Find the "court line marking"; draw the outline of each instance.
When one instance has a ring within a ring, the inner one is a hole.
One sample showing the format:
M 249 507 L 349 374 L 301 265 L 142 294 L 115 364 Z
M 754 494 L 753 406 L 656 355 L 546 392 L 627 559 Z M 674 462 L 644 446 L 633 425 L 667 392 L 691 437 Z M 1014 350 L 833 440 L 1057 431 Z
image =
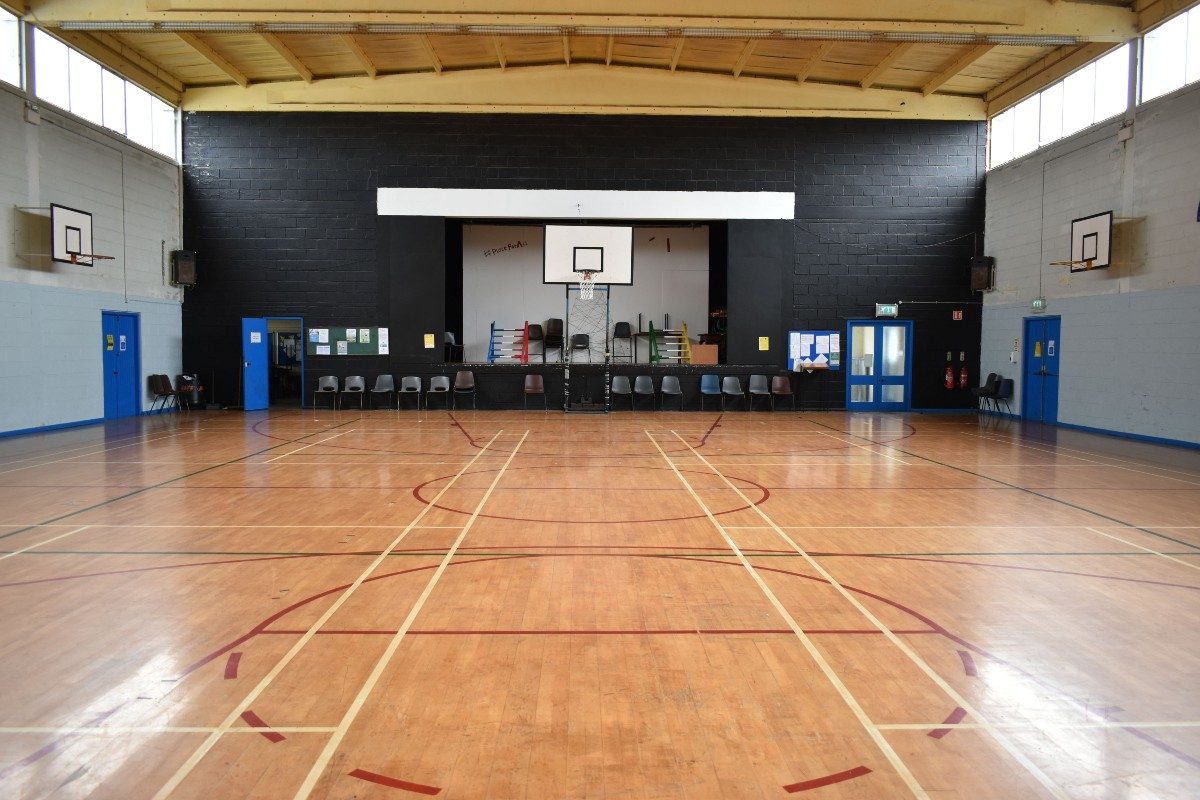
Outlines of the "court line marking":
M 282 458 L 286 457 L 331 440 L 355 431 L 356 429 L 352 428 L 338 433 L 324 439 L 316 441 L 300 447 L 293 451 L 276 456 L 261 462 L 249 462 L 253 463 L 269 464 Z
M 1099 530 L 1095 528 L 1089 527 L 1088 530 L 1110 539 L 1120 542 L 1158 556 L 1189 568 L 1200 570 L 1200 565 L 1187 562 L 1173 556 L 1151 548 L 1131 542 L 1122 538 Z
M 390 553 L 397 548 L 405 537 L 433 507 L 433 502 L 421 509 L 415 517 L 339 596 L 330 606 L 308 629 L 247 695 L 234 708 L 220 725 L 208 736 L 155 794 L 152 800 L 161 800 L 169 796 L 215 745 L 223 735 L 231 729 L 246 709 L 270 686 L 273 681 L 295 658 L 307 643 L 312 640 L 320 629 L 347 601 L 377 567 L 385 561 Z M 439 492 L 435 501 L 454 484 L 456 480 L 472 466 L 477 458 L 489 449 L 499 437 L 500 431 L 484 444 L 475 458 L 462 467 L 459 471 Z
M 852 605 L 937 686 L 952 700 L 969 714 L 980 721 L 984 728 L 1001 747 L 1053 795 L 1064 800 L 1069 800 L 1069 795 L 1061 788 L 1006 737 L 980 714 L 978 710 L 933 669 L 919 654 L 889 628 L 859 600 L 855 597 L 817 560 L 799 545 L 758 506 L 751 507 L 789 545 L 804 558 L 811 568 Z M 696 451 L 681 437 L 675 434 L 676 438 L 691 450 L 693 454 L 708 466 L 716 476 L 751 505 L 741 489 Z
M 1147 475 L 1158 478 L 1180 482 L 1193 486 L 1200 486 L 1200 482 L 1171 476 L 1149 471 L 1149 468 L 1188 475 L 1194 477 L 1191 473 L 1107 456 L 1102 454 L 1093 454 L 1105 458 L 1111 458 L 1122 463 L 1108 463 L 1050 449 L 998 437 L 962 432 L 966 436 L 1021 447 L 1037 452 L 1089 462 L 1085 464 L 1062 465 L 1044 464 L 1018 465 L 1027 468 L 1046 468 L 1053 469 L 1059 467 L 1102 467 L 1127 471 Z M 1124 464 L 1137 464 L 1148 469 L 1137 469 Z M 1078 487 L 1082 488 L 1100 488 L 1098 487 Z M 1075 452 L 1088 452 L 1076 450 Z
M 89 525 L 84 525 L 75 529 L 30 545 L 20 549 L 5 553 L 0 556 L 0 560 L 11 558 L 39 547 L 68 537 L 92 527 Z
M 1001 443 L 1010 444 L 1044 453 L 1058 455 L 1060 451 L 1070 451 L 1062 454 L 1066 457 L 1087 461 L 1091 459 L 1070 455 L 1071 452 L 1082 453 L 1119 462 L 1123 464 L 1135 464 L 1140 466 L 1183 475 L 1193 478 L 1200 478 L 1195 472 L 1126 459 L 1101 453 L 1063 446 L 1043 447 L 991 434 L 974 434 L 967 432 L 961 432 L 968 436 L 972 436 Z M 1109 464 L 1093 461 L 1092 463 L 1108 466 L 1118 466 L 1118 464 Z
M 883 723 L 876 726 L 882 730 L 922 730 L 947 728 L 954 729 L 986 729 L 986 725 L 1009 730 L 1036 730 L 1046 728 L 1065 730 L 1120 729 L 1152 729 L 1156 728 L 1177 729 L 1200 728 L 1200 721 L 1159 721 L 1137 722 L 1091 722 L 1079 723 L 1048 721 L 1036 722 L 990 723 Z
M 152 438 L 144 439 L 126 444 L 102 449 L 88 453 L 82 453 L 78 455 L 65 457 L 9 469 L 0 470 L 0 475 L 66 462 L 71 462 L 76 459 L 148 443 L 158 441 L 187 433 L 191 433 L 195 431 L 179 431 Z M 108 462 L 95 462 L 99 464 Z M 76 462 L 80 463 L 90 463 L 88 462 Z
M 100 528 L 158 529 L 321 529 L 325 528 L 348 529 L 392 529 L 408 527 L 400 524 L 249 524 L 233 523 L 211 524 L 150 524 L 100 523 L 89 523 L 89 527 Z M 1091 529 L 1096 526 L 1080 525 L 998 525 L 976 524 L 948 525 L 867 525 L 855 526 L 833 525 L 815 525 L 811 526 L 783 524 L 777 526 L 789 530 L 937 530 L 943 529 L 968 531 L 983 530 L 1058 530 Z M 10 527 L 19 526 L 25 528 L 52 527 L 70 527 L 73 523 L 36 523 L 15 522 L 11 523 L 0 523 L 0 527 Z M 1176 530 L 1200 530 L 1200 526 L 1168 525 L 1151 525 L 1137 526 L 1121 524 L 1112 526 L 1121 529 L 1129 527 L 1161 527 Z M 725 525 L 729 530 L 774 530 L 776 526 L 757 526 Z M 463 527 L 458 525 L 441 525 L 437 526 L 417 525 L 418 529 L 457 529 Z M 1200 555 L 1200 552 L 1192 553 L 1188 555 Z
M 832 434 L 821 431 L 816 431 L 820 434 L 840 443 L 861 449 L 872 455 L 881 455 L 891 460 L 910 467 L 910 463 L 894 456 L 873 450 L 864 445 L 838 438 Z M 670 432 L 678 436 L 674 430 Z
M 746 557 L 737 544 L 712 513 L 706 504 L 651 433 L 647 429 L 645 433 L 708 519 L 717 530 L 764 595 L 793 632 L 813 661 L 838 693 L 854 716 L 880 751 L 915 797 L 927 799 L 929 796 L 900 756 L 876 727 L 858 701 L 810 638 Z
M 34 726 L 0 727 L 0 735 L 13 734 L 60 734 L 83 735 L 102 735 L 140 733 L 157 734 L 164 733 L 210 733 L 219 729 L 211 726 L 168 726 L 164 727 L 146 726 L 94 726 L 72 727 Z M 332 733 L 335 727 L 302 727 L 272 726 L 268 729 L 273 732 L 298 734 L 307 733 Z M 225 732 L 230 734 L 243 733 L 251 733 L 262 734 L 266 728 L 246 727 L 234 727 Z
M 187 431 L 177 430 L 172 434 L 168 434 L 161 430 L 155 430 L 145 431 L 136 435 L 117 439 L 112 442 L 101 440 L 95 440 L 88 443 L 72 447 L 57 449 L 52 449 L 34 454 L 27 453 L 25 457 L 6 460 L 0 463 L 0 468 L 44 458 L 49 458 L 81 450 L 85 450 L 106 444 L 113 444 L 113 448 L 106 448 L 92 452 L 94 453 L 105 452 L 109 449 L 116 449 L 158 439 L 157 434 L 175 435 L 186 432 L 196 432 L 204 429 L 203 426 L 198 426 Z M 118 445 L 113 442 L 124 442 Z
M 401 625 L 377 661 L 374 668 L 360 689 L 295 795 L 295 800 L 303 800 L 309 796 L 322 776 L 348 731 L 367 700 L 414 622 L 493 492 L 530 433 L 527 429 L 514 446 L 508 458 L 499 470 L 463 528 L 437 567 Z

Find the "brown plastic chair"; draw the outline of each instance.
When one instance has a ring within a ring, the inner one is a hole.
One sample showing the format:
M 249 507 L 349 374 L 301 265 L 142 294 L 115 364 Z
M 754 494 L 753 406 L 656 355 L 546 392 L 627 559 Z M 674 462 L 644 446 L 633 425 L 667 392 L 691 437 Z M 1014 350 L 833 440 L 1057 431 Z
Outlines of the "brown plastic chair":
M 770 391 L 771 393 L 771 409 L 775 410 L 775 398 L 786 396 L 791 399 L 792 409 L 796 411 L 796 401 L 789 376 L 783 375 L 772 376 Z
M 473 408 L 477 408 L 476 399 L 476 387 L 473 372 L 468 370 L 462 370 L 457 372 L 454 380 L 452 396 L 453 403 L 452 407 L 456 407 L 457 403 L 456 397 L 460 394 L 464 394 L 468 393 L 471 395 Z
M 548 401 L 546 395 L 543 376 L 539 374 L 526 374 L 524 377 L 524 406 L 527 411 L 528 407 L 528 399 L 530 395 L 540 395 L 543 397 L 544 409 L 548 410 Z
M 543 344 L 543 363 L 546 359 L 546 351 L 556 348 L 559 352 L 559 360 L 564 361 L 564 348 L 565 344 L 564 335 L 564 324 L 562 318 L 552 318 L 547 321 L 544 333 Z

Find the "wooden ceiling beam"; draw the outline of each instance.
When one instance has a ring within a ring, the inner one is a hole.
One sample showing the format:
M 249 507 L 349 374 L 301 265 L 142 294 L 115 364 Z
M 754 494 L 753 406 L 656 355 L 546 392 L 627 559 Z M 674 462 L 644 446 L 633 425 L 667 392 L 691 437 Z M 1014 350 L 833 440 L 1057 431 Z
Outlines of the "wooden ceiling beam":
M 1061 48 L 994 87 L 984 95 L 988 116 L 993 116 L 1066 76 L 1113 49 L 1113 45 L 1109 43 L 1090 43 L 1079 47 Z
M 260 34 L 261 38 L 297 72 L 306 83 L 311 83 L 313 79 L 313 73 L 289 47 L 277 35 L 265 32 Z
M 607 66 L 611 65 L 614 47 L 614 36 L 610 35 L 607 38 L 605 64 Z
M 675 72 L 677 68 L 684 46 L 686 40 L 681 35 L 677 42 L 669 65 L 669 69 L 671 72 Z
M 981 58 L 993 49 L 995 45 L 976 45 L 969 48 L 922 87 L 922 93 L 927 96 L 935 92 L 972 64 Z
M 438 56 L 428 36 L 423 34 L 418 37 L 428 56 L 431 62 L 432 66 L 434 72 L 440 75 L 443 70 L 443 65 L 441 60 Z
M 757 39 L 749 39 L 744 47 L 733 68 L 732 73 L 734 78 L 739 77 L 749 59 L 752 55 L 759 40 Z
M 803 84 L 807 81 L 813 70 L 828 54 L 834 46 L 834 42 L 823 42 L 817 46 L 814 52 L 797 73 L 795 77 L 798 83 Z
M 373 78 L 377 77 L 378 69 L 354 34 L 341 34 L 340 39 L 354 55 L 360 63 L 369 77 Z
M 115 72 L 141 86 L 148 91 L 176 106 L 181 102 L 184 86 L 179 78 L 157 66 L 132 57 L 127 48 L 121 48 L 93 34 L 69 31 L 55 31 L 55 36 L 75 48 L 88 55 Z
M 501 70 L 507 69 L 507 60 L 505 55 L 500 37 L 496 35 L 492 35 L 491 38 L 492 44 L 497 57 L 498 64 Z
M 175 32 L 177 37 L 225 74 L 237 84 L 243 88 L 249 87 L 250 82 L 246 75 L 196 34 L 185 32 Z
M 571 63 L 571 56 L 570 39 L 569 35 L 565 34 L 562 37 L 563 59 L 565 64 L 569 66 Z
M 900 43 L 885 55 L 877 65 L 870 70 L 860 83 L 860 88 L 867 89 L 875 85 L 878 78 L 914 47 L 915 43 Z

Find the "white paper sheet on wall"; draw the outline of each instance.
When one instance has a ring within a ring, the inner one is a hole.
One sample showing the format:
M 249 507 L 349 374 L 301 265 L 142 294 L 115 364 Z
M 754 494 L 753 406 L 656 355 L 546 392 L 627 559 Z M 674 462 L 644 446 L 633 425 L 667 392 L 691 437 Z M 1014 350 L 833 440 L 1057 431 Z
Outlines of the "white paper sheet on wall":
M 330 355 L 330 348 L 328 344 L 324 345 L 317 345 L 316 350 L 316 355 Z
M 348 355 L 348 342 L 343 340 L 336 343 L 337 351 L 337 355 Z
M 381 355 L 386 355 L 390 354 L 389 345 L 389 332 L 388 328 L 379 328 L 377 333 L 378 353 Z
M 346 337 L 348 341 L 356 340 L 357 336 L 357 328 L 346 328 Z
M 830 336 L 826 335 L 815 336 L 815 354 L 828 354 L 830 351 Z

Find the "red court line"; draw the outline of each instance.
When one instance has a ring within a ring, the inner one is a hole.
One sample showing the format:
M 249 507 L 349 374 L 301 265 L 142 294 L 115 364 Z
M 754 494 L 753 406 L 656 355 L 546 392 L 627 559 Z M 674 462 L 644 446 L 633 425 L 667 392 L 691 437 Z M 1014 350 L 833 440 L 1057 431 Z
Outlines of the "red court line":
M 977 669 L 973 657 L 968 651 L 958 650 L 958 654 L 963 664 L 964 672 L 967 676 L 975 677 L 977 674 Z
M 0 770 L 0 780 L 4 780 L 12 774 L 56 751 L 70 740 L 76 737 L 77 733 L 66 733 L 18 761 Z M 123 703 L 97 716 L 85 723 L 82 727 L 93 727 L 98 725 L 118 711 Z
M 446 412 L 453 426 L 459 430 L 467 439 L 472 446 L 478 449 L 482 449 L 480 446 L 466 429 L 461 425 L 452 412 Z
M 797 793 L 820 788 L 866 775 L 872 771 L 863 765 L 851 769 L 817 778 L 783 786 L 784 790 L 790 793 Z
M 794 635 L 792 628 L 782 629 L 499 629 L 495 630 L 481 629 L 456 629 L 410 630 L 407 635 L 413 636 L 426 635 L 466 636 L 477 635 L 657 635 Z M 392 629 L 321 629 L 317 635 L 394 635 L 399 631 Z M 810 635 L 882 635 L 882 631 L 875 629 L 810 629 L 803 632 Z M 308 631 L 298 629 L 266 629 L 258 632 L 265 635 L 302 635 Z M 927 629 L 893 630 L 898 634 L 938 634 L 938 631 Z
M 962 707 L 956 707 L 947 717 L 942 723 L 946 725 L 954 725 L 960 722 L 967 716 L 967 712 Z M 953 728 L 939 728 L 930 731 L 927 735 L 932 738 L 940 739 L 952 732 Z
M 441 792 L 441 788 L 393 778 L 361 769 L 356 769 L 348 773 L 352 777 L 371 782 L 391 788 L 395 788 L 426 795 L 436 795 Z
M 228 661 L 227 661 L 224 673 L 224 678 L 228 680 L 237 679 L 238 668 L 242 655 L 241 650 L 230 654 Z
M 724 411 L 717 416 L 717 417 L 709 428 L 702 436 L 696 449 L 704 447 L 708 439 L 715 429 L 719 426 L 720 422 L 724 415 Z
M 241 714 L 241 718 L 249 725 L 253 728 L 260 729 L 260 734 L 265 738 L 274 743 L 284 741 L 286 737 L 276 731 L 270 730 L 270 726 L 251 710 L 248 709 Z

